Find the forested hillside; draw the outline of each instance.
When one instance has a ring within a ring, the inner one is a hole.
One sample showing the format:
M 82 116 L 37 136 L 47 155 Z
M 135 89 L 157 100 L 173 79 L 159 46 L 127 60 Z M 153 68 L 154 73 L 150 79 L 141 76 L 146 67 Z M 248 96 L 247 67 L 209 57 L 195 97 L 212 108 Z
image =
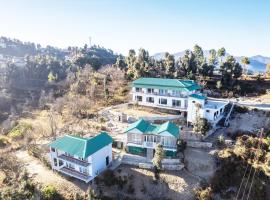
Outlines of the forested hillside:
M 0 121 L 6 119 L 11 114 L 17 115 L 23 111 L 27 106 L 34 107 L 39 105 L 40 96 L 50 93 L 55 96 L 60 96 L 69 90 L 69 85 L 68 83 L 69 77 L 84 69 L 85 66 L 90 66 L 91 69 L 97 70 L 106 65 L 111 65 L 115 63 L 117 55 L 113 53 L 113 51 L 97 46 L 87 47 L 87 44 L 83 47 L 69 47 L 66 49 L 61 49 L 49 46 L 44 48 L 37 44 L 26 42 L 22 42 L 18 40 L 1 37 L 0 40 L 0 53 L 3 57 L 2 61 L 3 63 L 0 69 Z M 11 59 L 21 57 L 26 64 L 23 66 L 19 66 Z

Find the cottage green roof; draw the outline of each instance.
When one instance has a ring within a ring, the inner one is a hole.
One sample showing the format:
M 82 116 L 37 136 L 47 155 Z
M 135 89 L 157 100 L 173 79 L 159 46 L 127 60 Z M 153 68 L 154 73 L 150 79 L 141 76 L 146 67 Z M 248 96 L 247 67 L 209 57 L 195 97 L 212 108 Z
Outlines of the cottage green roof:
M 134 81 L 133 82 L 133 86 L 136 87 L 150 88 L 159 89 L 177 90 L 180 91 L 191 91 L 201 89 L 201 87 L 196 83 L 192 80 L 186 80 L 172 79 L 154 78 L 140 78 Z
M 190 95 L 190 97 L 201 100 L 205 100 L 206 98 L 206 97 L 200 94 L 194 94 Z
M 143 134 L 150 134 L 159 135 L 165 132 L 166 131 L 172 135 L 173 136 L 177 138 L 179 137 L 179 127 L 173 123 L 169 121 L 160 125 L 154 124 L 152 124 L 142 119 L 139 120 L 133 123 L 127 128 L 125 132 L 129 132 L 134 129 L 138 129 Z
M 88 138 L 84 138 L 76 136 L 70 135 L 66 135 L 62 137 L 57 139 L 51 143 L 50 142 L 49 147 L 57 149 L 68 153 L 74 156 L 75 155 L 79 157 L 84 159 L 88 157 L 112 142 L 113 141 L 111 137 L 105 132 L 101 132 L 101 133 L 94 137 Z

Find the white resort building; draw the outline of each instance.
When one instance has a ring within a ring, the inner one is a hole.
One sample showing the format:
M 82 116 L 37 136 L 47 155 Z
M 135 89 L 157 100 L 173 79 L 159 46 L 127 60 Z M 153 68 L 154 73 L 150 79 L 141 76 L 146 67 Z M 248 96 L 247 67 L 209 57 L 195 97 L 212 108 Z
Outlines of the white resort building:
M 76 178 L 86 182 L 87 183 L 96 177 L 100 173 L 106 169 L 112 161 L 112 139 L 106 132 L 102 132 L 94 137 L 88 138 L 84 138 L 76 136 L 71 135 L 67 135 L 57 139 L 50 144 L 49 143 L 50 150 L 50 154 L 52 169 L 58 171 L 62 173 Z
M 201 118 L 205 118 L 214 126 L 223 118 L 226 105 L 228 105 L 229 102 L 216 101 L 207 99 L 207 97 L 202 95 L 200 90 L 202 89 L 197 83 L 192 80 L 166 79 L 158 78 L 140 78 L 134 81 L 133 80 L 132 91 L 132 97 L 133 103 L 137 103 L 138 105 L 161 108 L 166 109 L 172 110 L 179 111 L 181 115 L 187 118 L 187 123 L 191 124 L 195 121 L 196 113 L 200 115 Z M 200 107 L 197 105 L 200 104 Z

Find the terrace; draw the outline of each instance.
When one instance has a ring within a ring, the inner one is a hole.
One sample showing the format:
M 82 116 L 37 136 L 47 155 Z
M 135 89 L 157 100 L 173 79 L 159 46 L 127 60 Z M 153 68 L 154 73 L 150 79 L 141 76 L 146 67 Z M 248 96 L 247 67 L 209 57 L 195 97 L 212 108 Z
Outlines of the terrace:
M 87 182 L 90 178 L 91 180 L 91 176 L 87 175 L 88 174 L 81 173 L 73 169 L 71 169 L 67 167 L 63 167 L 58 171 L 60 171 L 65 174 L 79 179 Z
M 86 161 L 80 160 L 70 156 L 68 156 L 64 154 L 61 155 L 57 157 L 61 159 L 77 165 L 82 165 L 80 166 L 86 167 L 90 165 L 91 164 Z

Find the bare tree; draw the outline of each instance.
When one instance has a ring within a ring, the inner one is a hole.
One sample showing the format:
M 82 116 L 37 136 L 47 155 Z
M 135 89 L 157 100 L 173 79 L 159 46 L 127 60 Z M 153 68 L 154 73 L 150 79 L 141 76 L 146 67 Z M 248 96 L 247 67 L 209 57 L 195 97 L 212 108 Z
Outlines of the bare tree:
M 55 140 L 56 136 L 56 127 L 57 129 L 55 120 L 54 115 L 52 108 L 49 113 L 49 123 L 51 131 L 51 135 Z

